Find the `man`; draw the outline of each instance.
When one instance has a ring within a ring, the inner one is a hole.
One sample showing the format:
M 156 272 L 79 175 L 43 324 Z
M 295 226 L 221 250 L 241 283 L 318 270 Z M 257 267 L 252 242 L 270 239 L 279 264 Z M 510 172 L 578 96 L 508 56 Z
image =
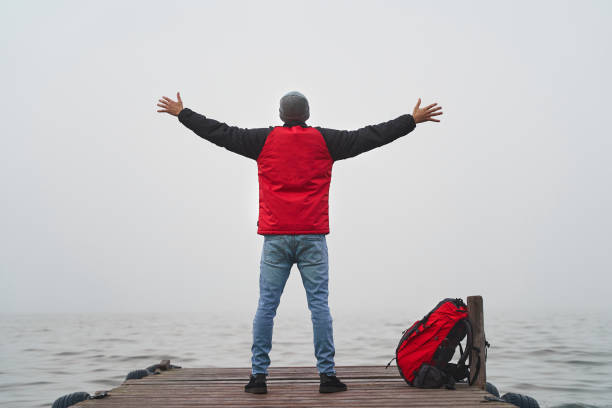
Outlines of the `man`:
M 253 323 L 252 369 L 249 383 L 244 387 L 246 392 L 262 394 L 267 392 L 266 378 L 272 341 L 273 320 L 292 265 L 297 264 L 305 288 L 313 326 L 315 356 L 320 377 L 319 391 L 323 393 L 344 391 L 348 388 L 335 375 L 332 321 L 328 305 L 328 255 L 325 235 L 329 233 L 328 198 L 332 167 L 335 161 L 352 157 L 388 143 L 412 131 L 418 123 L 429 121 L 440 122 L 435 117 L 443 113 L 436 103 L 421 109 L 419 99 L 411 115 L 407 114 L 390 121 L 352 131 L 342 131 L 308 126 L 309 106 L 307 99 L 300 92 L 289 92 L 281 98 L 279 111 L 283 126 L 254 129 L 245 129 L 229 126 L 184 108 L 179 92 L 176 101 L 164 96 L 158 103 L 160 110 L 178 117 L 181 123 L 203 138 L 236 153 L 257 161 L 259 181 L 259 210 L 258 233 L 265 236 L 260 266 L 260 296 L 257 310 Z

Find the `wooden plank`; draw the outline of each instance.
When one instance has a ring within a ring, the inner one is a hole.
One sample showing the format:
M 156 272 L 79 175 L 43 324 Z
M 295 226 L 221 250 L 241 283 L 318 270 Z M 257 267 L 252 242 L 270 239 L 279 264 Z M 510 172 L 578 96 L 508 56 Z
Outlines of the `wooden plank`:
M 338 375 L 349 387 L 349 391 L 331 394 L 319 394 L 318 389 L 318 375 L 315 367 L 283 367 L 271 368 L 268 384 L 268 394 L 260 395 L 245 393 L 244 389 L 250 370 L 246 368 L 199 368 L 170 370 L 138 380 L 130 380 L 110 391 L 109 396 L 99 400 L 90 400 L 79 403 L 74 407 L 93 408 L 173 407 L 179 408 L 227 406 L 242 407 L 380 407 L 479 407 L 487 394 L 478 388 L 459 384 L 456 390 L 435 389 L 429 390 L 410 387 L 401 379 L 395 368 L 361 366 L 357 367 L 337 367 Z M 489 402 L 486 407 L 512 407 L 506 403 Z
M 485 356 L 486 350 L 485 343 L 486 345 L 484 326 L 483 301 L 482 296 L 469 296 L 467 299 L 467 303 L 469 315 L 469 320 L 471 324 L 473 333 L 473 345 L 480 350 L 478 351 L 472 351 L 470 358 L 470 373 L 475 373 L 478 369 L 478 376 L 473 384 L 474 386 L 484 390 L 486 385 L 486 365 Z
M 248 368 L 184 368 L 186 369 L 176 370 L 176 374 L 170 377 L 157 375 L 151 375 L 139 380 L 128 380 L 127 383 L 146 383 L 164 381 L 183 381 L 187 380 L 208 381 L 247 381 L 251 370 Z M 398 368 L 394 366 L 387 368 L 380 366 L 354 366 L 352 367 L 340 366 L 335 368 L 342 373 L 341 379 L 378 378 L 382 379 L 386 378 L 399 379 Z M 268 380 L 301 380 L 299 379 L 318 381 L 318 373 L 315 367 L 270 367 Z

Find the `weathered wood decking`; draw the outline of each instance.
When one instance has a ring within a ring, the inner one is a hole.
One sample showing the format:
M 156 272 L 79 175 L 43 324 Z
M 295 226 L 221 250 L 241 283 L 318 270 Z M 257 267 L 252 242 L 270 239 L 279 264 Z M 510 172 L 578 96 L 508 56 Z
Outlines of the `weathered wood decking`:
M 185 368 L 166 371 L 137 380 L 129 380 L 111 391 L 105 399 L 82 401 L 74 406 L 91 408 L 132 407 L 207 407 L 224 406 L 247 407 L 441 407 L 510 407 L 512 405 L 498 402 L 488 402 L 483 405 L 486 392 L 477 387 L 458 385 L 456 390 L 435 389 L 427 390 L 410 387 L 401 379 L 395 366 L 390 368 L 366 366 L 337 367 L 338 377 L 348 385 L 349 391 L 331 394 L 319 394 L 318 389 L 319 379 L 315 367 L 287 367 L 271 368 L 268 380 L 268 395 L 255 395 L 244 392 L 244 385 L 248 382 L 249 368 Z

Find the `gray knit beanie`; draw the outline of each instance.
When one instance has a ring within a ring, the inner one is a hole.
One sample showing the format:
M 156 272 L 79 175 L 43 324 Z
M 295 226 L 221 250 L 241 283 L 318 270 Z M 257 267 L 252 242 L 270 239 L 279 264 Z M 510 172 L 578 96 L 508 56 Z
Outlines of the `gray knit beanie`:
M 309 117 L 309 106 L 308 101 L 304 95 L 296 91 L 292 91 L 284 95 L 281 99 L 279 112 L 281 120 L 285 123 L 290 122 L 306 122 Z

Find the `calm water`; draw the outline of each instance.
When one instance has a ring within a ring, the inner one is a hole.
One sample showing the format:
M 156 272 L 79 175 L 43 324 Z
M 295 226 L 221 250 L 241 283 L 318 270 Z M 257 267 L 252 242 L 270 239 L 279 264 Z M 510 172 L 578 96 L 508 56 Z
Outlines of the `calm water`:
M 78 391 L 108 390 L 119 385 L 129 371 L 153 364 L 165 357 L 184 367 L 226 366 L 249 367 L 251 316 L 236 317 L 189 314 L 75 314 L 71 315 L 0 315 L 0 405 L 10 407 L 48 407 L 61 395 Z M 521 318 L 487 313 L 486 327 L 488 340 L 492 343 L 487 366 L 488 378 L 502 392 L 519 392 L 536 398 L 542 407 L 612 407 L 612 318 L 603 314 L 527 316 Z M 402 331 L 428 310 L 402 320 L 357 316 L 335 316 L 336 360 L 337 365 L 371 364 L 384 366 L 391 357 Z M 274 365 L 314 365 L 310 324 L 307 313 L 287 313 L 278 315 L 272 357 Z

